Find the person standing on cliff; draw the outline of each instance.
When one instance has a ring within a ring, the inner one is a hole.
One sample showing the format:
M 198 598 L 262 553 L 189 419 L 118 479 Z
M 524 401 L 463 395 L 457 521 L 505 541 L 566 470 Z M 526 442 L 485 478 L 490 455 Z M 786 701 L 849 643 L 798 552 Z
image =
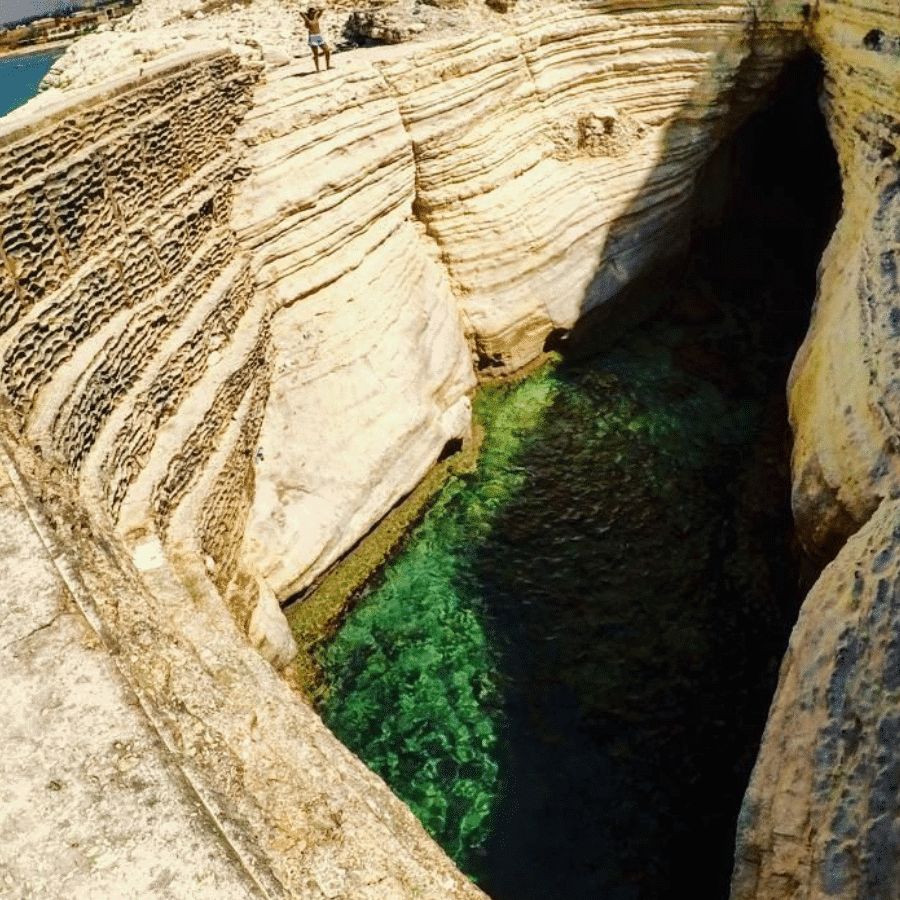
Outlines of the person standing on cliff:
M 320 48 L 324 53 L 327 69 L 331 69 L 330 60 L 330 48 L 321 33 L 320 18 L 323 10 L 310 6 L 304 14 L 301 10 L 300 14 L 309 33 L 308 43 L 313 53 L 316 71 L 320 72 L 319 52 Z

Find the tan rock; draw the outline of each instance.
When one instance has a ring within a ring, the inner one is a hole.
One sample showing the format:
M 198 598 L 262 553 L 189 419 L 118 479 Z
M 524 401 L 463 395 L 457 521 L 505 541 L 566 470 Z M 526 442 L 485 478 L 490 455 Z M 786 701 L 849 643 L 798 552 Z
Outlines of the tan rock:
M 739 823 L 732 900 L 840 897 L 873 900 L 896 897 L 900 880 L 897 826 L 898 689 L 897 526 L 898 515 L 897 340 L 900 335 L 897 270 L 900 133 L 900 68 L 888 37 L 899 25 L 896 7 L 888 3 L 869 5 L 847 2 L 816 5 L 810 16 L 812 40 L 826 62 L 823 108 L 840 162 L 844 195 L 842 215 L 820 266 L 820 283 L 811 328 L 796 359 L 789 384 L 791 421 L 794 429 L 793 503 L 799 536 L 811 552 L 831 561 L 805 601 L 780 673 L 779 685 Z
M 3 596 L 5 702 L 0 702 L 5 734 L 14 738 L 0 762 L 4 816 L 0 817 L 3 892 L 13 897 L 35 894 L 50 900 L 85 895 L 160 898 L 173 896 L 324 899 L 344 895 L 369 900 L 404 900 L 411 895 L 438 900 L 483 900 L 484 895 L 462 875 L 385 784 L 338 742 L 308 705 L 246 641 L 209 578 L 191 561 L 174 569 L 161 545 L 140 547 L 140 572 L 118 537 L 83 508 L 72 483 L 19 447 L 14 465 L 0 447 L 0 473 L 9 472 L 12 485 L 0 478 L 0 519 L 15 538 L 0 557 L 9 569 L 7 586 L 24 577 L 30 587 Z
M 884 497 L 895 495 L 900 485 L 897 451 L 896 340 L 900 330 L 897 308 L 896 218 L 900 210 L 895 167 L 900 144 L 900 105 L 896 89 L 897 64 L 886 54 L 866 49 L 864 39 L 872 20 L 849 4 L 838 9 L 819 12 L 815 38 L 829 62 L 824 97 L 829 128 L 840 159 L 844 197 L 842 215 L 820 267 L 820 288 L 809 333 L 796 359 L 789 384 L 794 445 L 794 511 L 800 537 L 811 551 L 833 556 L 847 536 L 866 521 Z
M 897 772 L 900 768 L 900 718 L 897 705 L 900 682 L 898 579 L 898 502 L 887 500 L 831 562 L 805 601 L 782 666 L 778 688 L 739 822 L 732 900 L 773 900 L 790 897 L 886 898 L 895 896 L 900 879 L 900 845 L 894 824 L 898 815 Z

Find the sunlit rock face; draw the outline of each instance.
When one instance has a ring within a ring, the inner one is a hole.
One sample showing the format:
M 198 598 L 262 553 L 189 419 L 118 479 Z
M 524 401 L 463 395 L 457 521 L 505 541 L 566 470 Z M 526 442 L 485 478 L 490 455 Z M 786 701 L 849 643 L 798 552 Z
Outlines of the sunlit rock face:
M 897 245 L 900 187 L 898 176 L 900 51 L 897 45 L 900 17 L 894 4 L 844 3 L 823 4 L 817 11 L 812 37 L 827 66 L 822 104 L 841 166 L 844 197 L 843 213 L 821 264 L 821 283 L 811 329 L 795 363 L 790 384 L 791 415 L 795 436 L 794 461 L 794 510 L 800 537 L 809 549 L 830 559 L 846 538 L 867 519 L 882 500 L 898 491 L 896 343 L 900 328 Z
M 263 460 L 256 467 L 257 491 L 246 547 L 281 598 L 308 585 L 421 477 L 442 443 L 465 434 L 473 375 L 507 374 L 538 356 L 549 333 L 570 328 L 584 312 L 607 303 L 638 273 L 685 248 L 695 175 L 724 133 L 765 98 L 765 87 L 802 43 L 800 17 L 777 28 L 743 4 L 665 8 L 652 12 L 551 8 L 505 31 L 417 47 L 336 57 L 335 70 L 321 78 L 305 78 L 309 65 L 269 70 L 241 131 L 249 176 L 238 189 L 232 221 L 238 241 L 256 257 L 257 287 L 271 296 L 277 363 L 260 443 Z
M 149 0 L 130 18 L 76 46 L 53 75 L 58 85 L 95 87 L 74 114 L 61 87 L 2 125 L 0 297 L 3 395 L 15 433 L 54 472 L 71 480 L 90 514 L 108 522 L 110 547 L 120 539 L 145 586 L 168 603 L 108 606 L 110 629 L 134 654 L 124 669 L 172 729 L 175 758 L 208 752 L 209 800 L 251 827 L 288 896 L 405 896 L 423 877 L 423 896 L 477 896 L 382 788 L 280 695 L 290 713 L 283 719 L 264 699 L 277 689 L 258 657 L 249 662 L 231 616 L 278 665 L 292 650 L 274 601 L 309 585 L 411 488 L 447 444 L 469 430 L 468 392 L 479 376 L 512 372 L 537 356 L 549 334 L 567 330 L 587 311 L 612 303 L 624 283 L 683 248 L 695 177 L 721 138 L 758 104 L 784 63 L 808 41 L 825 61 L 824 109 L 841 164 L 845 208 L 824 258 L 814 322 L 791 376 L 795 509 L 801 541 L 827 559 L 864 523 L 815 588 L 795 633 L 740 828 L 735 898 L 893 897 L 898 877 L 886 860 L 893 851 L 894 688 L 891 512 L 897 493 L 896 335 L 900 25 L 894 0 L 822 2 L 607 2 L 579 8 L 522 1 L 502 15 L 481 4 L 435 6 L 448 16 L 414 44 L 335 56 L 335 69 L 316 77 L 283 5 L 262 0 L 228 5 Z M 349 825 L 338 818 L 292 817 L 303 791 L 287 778 L 318 767 L 333 810 L 344 783 L 355 804 Z M 177 681 L 182 638 L 206 698 Z M 347 888 L 328 868 L 334 853 L 355 879 Z
M 811 328 L 794 364 L 789 386 L 791 422 L 794 430 L 793 503 L 799 539 L 823 562 L 833 558 L 805 602 L 782 668 L 781 679 L 739 824 L 732 900 L 791 898 L 888 898 L 898 894 L 897 776 L 900 760 L 897 736 L 897 638 L 900 616 L 896 600 L 898 493 L 897 381 L 900 286 L 897 275 L 900 210 L 900 16 L 894 3 L 845 2 L 815 4 L 810 14 L 810 39 L 827 66 L 821 102 L 841 167 L 843 210 L 820 266 L 820 283 Z
M 804 18 L 793 4 L 604 4 L 599 10 L 524 2 L 504 16 L 479 3 L 438 10 L 421 37 L 444 36 L 445 40 L 336 55 L 334 70 L 310 78 L 311 60 L 286 66 L 288 44 L 304 51 L 297 24 L 265 3 L 196 5 L 151 0 L 113 30 L 74 47 L 52 76 L 56 84 L 94 83 L 113 59 L 137 66 L 199 36 L 219 40 L 264 69 L 237 137 L 243 148 L 230 222 L 239 250 L 249 258 L 256 297 L 270 312 L 272 374 L 266 408 L 253 452 L 254 499 L 239 557 L 263 577 L 281 600 L 309 585 L 419 480 L 447 442 L 466 436 L 469 424 L 468 392 L 478 375 L 508 374 L 537 357 L 549 335 L 566 332 L 586 311 L 607 305 L 625 284 L 650 266 L 685 249 L 696 174 L 724 134 L 761 103 L 784 62 L 802 48 Z M 446 38 L 450 28 L 440 15 L 484 32 Z

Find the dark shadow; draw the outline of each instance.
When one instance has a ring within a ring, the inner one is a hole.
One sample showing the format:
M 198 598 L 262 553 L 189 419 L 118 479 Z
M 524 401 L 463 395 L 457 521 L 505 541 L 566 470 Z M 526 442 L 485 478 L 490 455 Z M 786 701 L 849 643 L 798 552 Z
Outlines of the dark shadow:
M 820 256 L 840 209 L 838 166 L 817 106 L 818 62 L 810 55 L 788 70 L 771 102 L 721 145 L 699 175 L 688 256 L 645 276 L 568 335 L 551 334 L 553 346 L 566 354 L 560 372 L 565 386 L 518 465 L 529 471 L 526 487 L 501 513 L 490 536 L 472 551 L 504 682 L 503 793 L 480 865 L 479 882 L 495 900 L 665 900 L 685 895 L 700 900 L 727 898 L 737 812 L 760 739 L 780 660 L 807 578 L 792 546 L 784 386 L 791 360 L 808 324 Z M 623 404 L 649 425 L 639 434 L 614 433 L 585 438 L 593 423 Z M 653 437 L 652 423 L 674 411 L 711 420 Z M 657 312 L 635 333 L 622 337 L 637 309 Z M 718 409 L 741 425 L 726 429 L 712 419 Z M 696 433 L 698 446 L 678 445 Z

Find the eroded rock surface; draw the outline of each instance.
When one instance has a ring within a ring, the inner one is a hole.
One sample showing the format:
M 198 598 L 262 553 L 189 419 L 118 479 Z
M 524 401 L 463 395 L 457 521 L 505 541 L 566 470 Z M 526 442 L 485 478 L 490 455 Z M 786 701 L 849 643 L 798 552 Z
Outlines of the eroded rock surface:
M 894 4 L 826 3 L 817 8 L 813 38 L 828 67 L 823 96 L 826 118 L 841 164 L 844 198 L 843 213 L 821 264 L 821 281 L 811 328 L 794 365 L 790 386 L 792 425 L 795 433 L 793 506 L 800 536 L 810 550 L 831 558 L 849 534 L 865 522 L 884 498 L 897 495 L 900 485 L 897 449 L 897 339 L 900 334 L 897 231 L 900 214 L 900 91 L 900 55 L 886 38 L 875 40 L 872 34 L 888 35 L 900 31 L 900 16 Z
M 877 899 L 898 896 L 898 760 L 897 633 L 900 617 L 896 602 L 898 494 L 897 423 L 898 254 L 900 129 L 900 57 L 891 36 L 900 32 L 900 17 L 895 4 L 817 3 L 810 16 L 812 42 L 826 60 L 823 107 L 842 170 L 843 212 L 821 263 L 819 290 L 810 331 L 795 361 L 789 387 L 795 442 L 793 454 L 793 503 L 799 538 L 822 561 L 834 558 L 808 596 L 793 635 L 739 825 L 732 900 L 835 897 Z
M 887 500 L 830 563 L 805 601 L 782 666 L 778 688 L 760 754 L 739 821 L 732 899 L 797 897 L 812 898 L 839 897 L 879 900 L 896 897 L 900 878 L 900 845 L 896 825 L 900 810 L 897 779 L 900 772 L 900 544 L 900 503 Z
M 269 73 L 241 130 L 249 173 L 237 195 L 232 222 L 239 241 L 256 259 L 258 289 L 270 292 L 276 307 L 273 325 L 278 360 L 260 441 L 265 460 L 256 467 L 258 489 L 248 537 L 250 555 L 281 598 L 306 586 L 417 481 L 442 444 L 465 433 L 468 416 L 462 394 L 473 385 L 471 363 L 484 375 L 507 373 L 536 358 L 550 332 L 570 328 L 585 311 L 608 302 L 629 279 L 685 245 L 695 175 L 723 133 L 746 114 L 800 43 L 799 17 L 779 30 L 738 3 L 715 10 L 668 8 L 655 15 L 555 8 L 521 21 L 514 30 L 395 52 L 373 51 L 338 56 L 334 71 L 307 80 L 307 63 Z M 645 91 L 651 79 L 666 90 Z
M 423 881 L 426 896 L 477 896 L 382 786 L 343 751 L 241 637 L 231 618 L 278 662 L 290 653 L 271 600 L 307 586 L 415 483 L 448 441 L 467 434 L 467 392 L 480 374 L 511 372 L 537 356 L 549 334 L 567 330 L 588 310 L 609 303 L 636 274 L 683 247 L 696 174 L 723 135 L 760 102 L 785 61 L 809 41 L 826 62 L 825 110 L 842 169 L 845 209 L 824 259 L 814 324 L 793 371 L 791 414 L 796 433 L 794 504 L 803 541 L 826 558 L 870 519 L 826 572 L 799 624 L 746 806 L 735 886 L 738 897 L 890 896 L 898 877 L 878 849 L 894 847 L 891 609 L 879 586 L 894 563 L 890 513 L 898 495 L 896 409 L 899 21 L 895 1 L 634 3 L 623 0 L 573 7 L 522 0 L 501 14 L 481 2 L 420 7 L 438 40 L 336 56 L 334 71 L 313 77 L 303 34 L 284 6 L 269 0 L 230 4 L 148 0 L 129 19 L 76 45 L 56 72 L 58 87 L 0 124 L 0 301 L 4 415 L 13 433 L 41 458 L 25 481 L 70 483 L 87 522 L 103 523 L 73 562 L 100 603 L 98 614 L 128 657 L 124 672 L 195 789 L 236 828 L 227 833 L 254 860 L 271 896 L 402 897 Z M 102 545 L 115 559 L 116 574 L 103 575 Z M 884 700 L 864 700 L 870 685 L 881 685 Z M 839 782 L 840 805 L 821 786 Z M 841 753 L 854 767 L 839 781 Z

